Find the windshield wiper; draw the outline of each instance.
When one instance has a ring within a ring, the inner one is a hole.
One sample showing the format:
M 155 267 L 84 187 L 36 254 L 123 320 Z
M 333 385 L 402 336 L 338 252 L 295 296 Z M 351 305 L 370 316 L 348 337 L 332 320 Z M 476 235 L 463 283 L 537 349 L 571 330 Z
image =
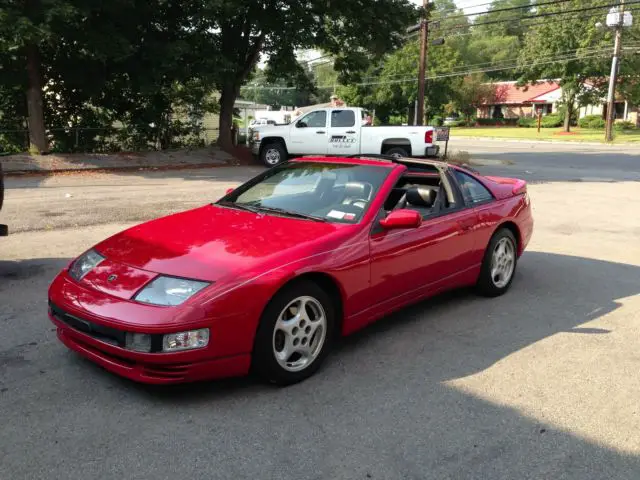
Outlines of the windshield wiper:
M 253 213 L 259 213 L 258 209 L 255 207 L 244 204 L 240 204 L 233 202 L 227 201 L 223 201 L 221 202 L 217 202 L 218 205 L 235 209 L 249 211 Z
M 328 221 L 324 218 L 316 216 L 292 211 L 276 207 L 269 207 L 259 205 L 261 206 L 256 206 L 257 210 L 284 215 L 292 217 L 297 218 L 307 219 L 319 222 L 324 222 Z

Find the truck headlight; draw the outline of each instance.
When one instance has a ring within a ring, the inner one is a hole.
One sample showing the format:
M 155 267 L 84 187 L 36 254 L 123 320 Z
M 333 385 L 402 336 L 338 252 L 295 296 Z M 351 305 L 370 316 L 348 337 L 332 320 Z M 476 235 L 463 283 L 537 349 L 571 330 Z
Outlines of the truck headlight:
M 75 260 L 69 269 L 69 273 L 71 277 L 78 281 L 80 280 L 94 268 L 106 259 L 94 250 L 89 250 Z
M 211 284 L 210 283 L 201 281 L 183 279 L 174 277 L 162 276 L 158 276 L 138 293 L 134 298 L 138 302 L 162 306 L 176 306 L 181 304 L 201 290 Z
M 201 329 L 169 334 L 165 334 L 163 338 L 163 352 L 171 352 L 202 348 L 206 347 L 209 342 L 209 330 L 208 328 Z

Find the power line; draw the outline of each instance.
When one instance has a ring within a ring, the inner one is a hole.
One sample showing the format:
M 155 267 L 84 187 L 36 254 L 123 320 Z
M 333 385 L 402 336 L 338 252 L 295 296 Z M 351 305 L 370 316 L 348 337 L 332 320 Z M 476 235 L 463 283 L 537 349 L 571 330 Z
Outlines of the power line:
M 468 70 L 471 69 L 483 67 L 496 67 L 515 62 L 517 59 L 508 59 L 496 62 L 491 61 L 453 67 L 452 72 L 455 72 L 464 69 Z M 572 50 L 555 53 L 542 58 L 557 58 L 569 55 L 576 55 L 580 54 L 582 55 L 604 51 L 608 51 L 609 47 L 601 46 L 603 47 L 595 47 L 578 50 Z M 408 79 L 415 79 L 415 75 L 410 76 L 406 73 L 397 74 L 385 75 L 386 78 L 401 77 Z M 364 77 L 365 80 L 369 78 L 378 78 L 373 76 Z
M 524 66 L 542 65 L 552 63 L 558 63 L 566 61 L 578 60 L 596 58 L 608 55 L 609 47 L 595 47 L 581 50 L 560 52 L 542 58 L 542 61 L 535 61 L 524 64 L 518 64 L 515 59 L 496 62 L 486 62 L 456 67 L 453 71 L 444 73 L 429 77 L 427 79 L 435 79 L 469 75 L 475 73 L 484 73 L 508 70 L 514 70 Z M 406 83 L 415 82 L 415 74 L 397 74 L 395 75 L 386 75 L 385 78 L 402 77 L 397 79 L 380 81 L 381 82 L 366 82 L 354 83 L 350 85 L 363 86 L 381 84 Z M 270 86 L 248 85 L 242 88 L 255 89 L 284 90 L 293 90 L 298 87 Z M 640 49 L 640 42 L 627 45 L 630 49 Z M 335 85 L 317 86 L 315 88 L 333 88 Z M 462 72 L 458 71 L 463 68 L 467 70 Z M 364 77 L 365 79 L 375 77 Z
M 522 63 L 514 63 L 508 66 L 496 66 L 480 69 L 470 70 L 462 72 L 453 72 L 434 75 L 427 77 L 428 80 L 432 80 L 462 76 L 466 76 L 478 73 L 487 73 L 499 71 L 512 70 L 528 66 L 542 65 L 565 62 L 575 60 L 583 60 L 601 58 L 605 58 L 609 55 L 608 48 L 603 49 L 584 56 L 578 55 L 569 55 L 552 59 L 521 64 Z M 349 84 L 352 86 L 364 86 L 390 84 L 397 84 L 415 82 L 415 76 L 408 76 L 402 79 L 373 82 L 364 82 Z M 298 87 L 247 86 L 246 88 L 254 89 L 269 90 L 294 90 Z M 640 44 L 627 46 L 636 53 L 640 53 Z M 337 85 L 323 85 L 315 87 L 319 89 L 332 89 Z
M 522 23 L 522 26 L 527 28 L 537 26 L 566 21 L 566 18 L 554 18 L 546 20 L 540 22 L 526 23 Z M 454 38 L 466 36 L 474 34 L 478 32 L 470 31 L 468 32 L 458 33 L 451 35 L 444 35 L 444 38 Z M 596 18 L 601 16 L 601 12 L 597 12 L 582 17 L 583 20 L 588 19 L 588 20 Z M 625 11 L 629 11 L 634 12 L 640 11 L 637 7 L 636 9 L 625 9 Z M 472 24 L 470 27 L 476 26 Z
M 551 1 L 540 2 L 535 4 L 511 7 L 507 7 L 498 9 L 490 9 L 485 13 L 496 13 L 508 11 L 527 9 L 532 9 L 541 6 L 550 5 L 554 5 L 571 1 L 572 0 L 553 0 Z M 480 14 L 466 14 L 462 14 L 446 17 L 446 19 L 475 16 Z M 438 18 L 439 20 L 442 18 Z
M 576 13 L 614 7 L 619 5 L 619 3 L 603 5 L 593 7 L 584 7 L 577 9 L 565 10 L 557 12 L 546 12 L 533 15 L 524 16 L 507 18 L 507 19 L 489 21 L 470 24 L 463 24 L 448 26 L 442 30 L 454 30 L 463 28 L 467 28 L 501 23 L 519 21 L 531 19 L 540 18 L 559 15 L 563 15 L 571 13 Z M 626 3 L 626 5 L 635 5 L 640 4 L 640 1 Z
M 435 14 L 436 13 L 440 14 L 450 12 L 457 12 L 462 10 L 473 9 L 481 7 L 490 6 L 494 4 L 494 0 L 490 2 L 471 5 L 458 5 L 454 8 L 450 8 L 441 10 L 436 10 Z M 471 14 L 474 15 L 479 15 L 483 13 L 481 13 Z M 439 19 L 444 17 L 438 17 Z

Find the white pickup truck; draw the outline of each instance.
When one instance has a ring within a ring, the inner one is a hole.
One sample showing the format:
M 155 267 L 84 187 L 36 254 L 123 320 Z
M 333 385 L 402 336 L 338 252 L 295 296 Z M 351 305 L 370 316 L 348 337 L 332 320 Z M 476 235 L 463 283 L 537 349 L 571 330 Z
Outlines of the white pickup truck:
M 310 155 L 333 155 L 344 156 L 362 154 L 383 154 L 400 157 L 433 157 L 438 155 L 439 147 L 434 144 L 434 128 L 427 126 L 383 126 L 377 127 L 365 125 L 364 111 L 360 108 L 323 108 L 309 112 L 288 125 L 270 126 L 261 126 L 254 129 L 250 138 L 252 152 L 268 167 L 274 166 L 293 156 Z

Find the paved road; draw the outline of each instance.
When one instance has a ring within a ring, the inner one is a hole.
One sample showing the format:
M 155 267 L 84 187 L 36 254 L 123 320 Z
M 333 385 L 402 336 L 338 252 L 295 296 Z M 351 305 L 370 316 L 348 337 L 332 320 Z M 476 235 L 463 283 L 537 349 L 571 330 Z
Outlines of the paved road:
M 522 257 L 512 291 L 500 299 L 484 300 L 467 291 L 455 292 L 407 309 L 346 340 L 315 378 L 283 390 L 244 379 L 166 389 L 139 386 L 108 374 L 60 346 L 45 315 L 47 283 L 71 258 L 95 242 L 140 220 L 208 201 L 252 173 L 244 169 L 216 169 L 209 172 L 195 171 L 10 180 L 7 202 L 9 222 L 20 217 L 19 232 L 0 242 L 0 468 L 0 479 L 86 479 L 243 478 L 382 479 L 640 479 L 640 387 L 638 341 L 640 334 L 640 227 L 638 182 L 548 182 L 531 185 L 537 231 L 528 252 Z
M 584 145 L 579 143 L 523 142 L 504 140 L 471 139 L 455 138 L 449 143 L 452 151 L 468 151 L 474 161 L 489 163 L 482 172 L 515 176 L 531 181 L 640 181 L 640 146 L 630 145 Z

